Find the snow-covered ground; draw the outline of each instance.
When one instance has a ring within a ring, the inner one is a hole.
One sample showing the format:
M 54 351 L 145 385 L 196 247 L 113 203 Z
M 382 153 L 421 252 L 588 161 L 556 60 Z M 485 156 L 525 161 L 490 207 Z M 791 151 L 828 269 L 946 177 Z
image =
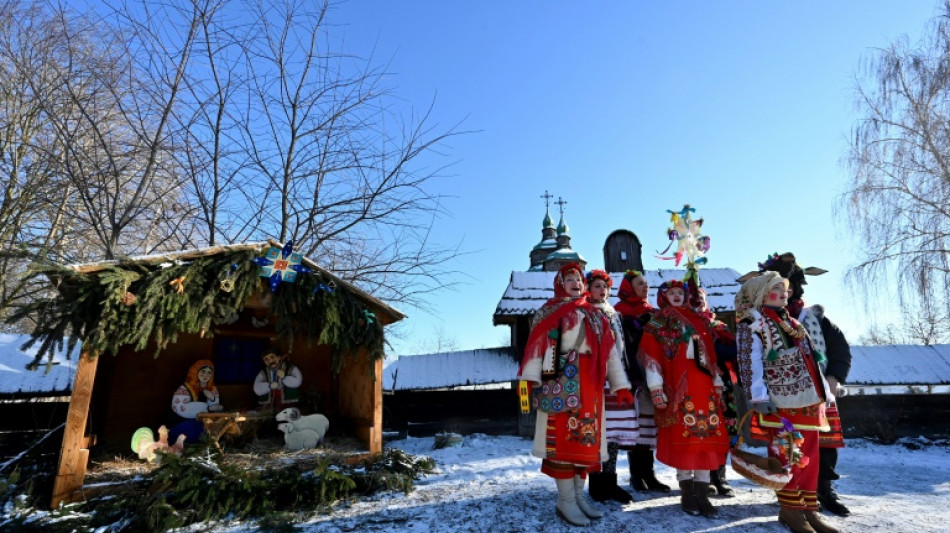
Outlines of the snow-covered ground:
M 426 455 L 437 460 L 438 473 L 421 479 L 412 494 L 388 493 L 370 499 L 337 505 L 331 514 L 314 518 L 298 526 L 301 532 L 537 532 L 581 531 L 555 518 L 554 509 L 556 494 L 553 481 L 539 472 L 540 460 L 529 455 L 530 441 L 515 437 L 470 435 L 458 446 L 433 451 L 433 438 L 412 438 L 388 444 L 416 455 Z M 825 514 L 828 521 L 846 533 L 871 533 L 950 532 L 950 447 L 946 441 L 935 444 L 925 439 L 914 439 L 909 445 L 881 445 L 854 439 L 840 452 L 838 491 L 853 514 L 845 519 Z M 773 493 L 743 479 L 729 470 L 731 483 L 739 495 L 733 499 L 712 498 L 721 516 L 711 519 L 687 515 L 679 509 L 678 490 L 667 496 L 635 494 L 635 502 L 622 506 L 617 503 L 595 504 L 606 512 L 604 518 L 594 522 L 587 530 L 611 532 L 740 532 L 744 533 L 788 531 L 777 522 L 778 507 Z M 215 528 L 218 533 L 251 533 L 258 529 L 245 523 Z M 674 470 L 657 463 L 658 478 L 675 487 Z M 628 483 L 627 460 L 622 453 L 618 466 L 622 483 Z

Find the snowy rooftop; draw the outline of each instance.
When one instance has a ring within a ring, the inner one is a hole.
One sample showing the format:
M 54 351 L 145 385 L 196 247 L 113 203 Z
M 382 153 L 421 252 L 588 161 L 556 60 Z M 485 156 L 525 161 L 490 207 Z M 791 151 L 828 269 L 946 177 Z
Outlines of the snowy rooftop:
M 950 344 L 928 346 L 914 345 L 852 346 L 852 366 L 848 379 L 848 386 L 867 385 L 950 385 Z
M 524 272 L 516 271 L 511 274 L 510 281 L 496 309 L 493 319 L 495 324 L 510 322 L 513 317 L 533 314 L 550 298 L 554 296 L 553 283 L 556 272 Z M 710 306 L 717 312 L 733 310 L 735 296 L 741 286 L 736 280 L 742 275 L 730 268 L 702 268 L 699 273 L 702 284 L 706 291 Z M 687 271 L 680 269 L 647 270 L 645 274 L 651 287 L 649 300 L 656 302 L 656 288 L 664 281 L 672 279 L 682 279 Z M 617 304 L 616 294 L 624 273 L 611 273 L 614 283 L 611 292 L 611 304 Z
M 518 364 L 513 358 L 509 347 L 406 356 L 402 356 L 387 365 L 383 372 L 383 389 L 387 391 L 402 390 L 421 390 L 503 383 L 507 383 L 517 378 Z
M 74 351 L 73 360 L 67 360 L 62 350 L 54 354 L 53 365 L 42 365 L 36 370 L 27 370 L 26 366 L 33 361 L 36 353 L 36 346 L 25 352 L 20 350 L 20 346 L 29 339 L 29 335 L 0 334 L 0 395 L 21 395 L 26 396 L 44 393 L 63 393 L 68 395 L 73 383 L 79 348 Z

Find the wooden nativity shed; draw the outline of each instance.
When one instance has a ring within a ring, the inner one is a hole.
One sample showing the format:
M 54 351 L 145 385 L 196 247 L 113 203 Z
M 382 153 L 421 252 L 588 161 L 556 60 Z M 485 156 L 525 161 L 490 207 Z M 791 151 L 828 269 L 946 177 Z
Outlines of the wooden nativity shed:
M 404 314 L 291 250 L 293 246 L 270 242 L 211 248 L 46 270 L 58 290 L 56 296 L 22 311 L 38 314 L 38 325 L 32 336 L 39 347 L 36 364 L 70 333 L 67 343 L 82 340 L 52 498 L 52 506 L 75 499 L 82 487 L 91 448 L 127 450 L 133 430 L 144 425 L 155 428 L 165 420 L 173 393 L 182 382 L 191 363 L 203 358 L 215 362 L 215 381 L 227 411 L 253 409 L 258 401 L 250 386 L 260 366 L 260 351 L 273 337 L 292 349 L 290 359 L 303 373 L 302 391 L 331 422 L 331 431 L 356 436 L 365 446 L 366 454 L 382 452 L 382 390 L 383 326 L 405 318 Z

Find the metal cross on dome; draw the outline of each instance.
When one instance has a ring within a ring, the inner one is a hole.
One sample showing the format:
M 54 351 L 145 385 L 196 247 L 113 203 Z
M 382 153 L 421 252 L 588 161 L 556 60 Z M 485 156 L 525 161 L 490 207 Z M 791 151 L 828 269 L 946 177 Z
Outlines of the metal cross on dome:
M 291 238 L 283 247 L 271 246 L 266 252 L 264 257 L 258 257 L 252 260 L 260 266 L 259 276 L 269 278 L 270 291 L 275 292 L 277 288 L 282 282 L 293 283 L 298 273 L 310 273 L 311 269 L 301 264 L 303 254 L 293 251 L 293 241 Z

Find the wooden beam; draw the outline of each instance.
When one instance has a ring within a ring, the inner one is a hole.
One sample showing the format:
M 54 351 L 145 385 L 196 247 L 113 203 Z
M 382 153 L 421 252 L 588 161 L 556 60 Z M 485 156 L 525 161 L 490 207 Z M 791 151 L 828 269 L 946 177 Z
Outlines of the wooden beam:
M 55 510 L 62 502 L 69 502 L 74 492 L 82 486 L 88 462 L 89 450 L 84 447 L 90 442 L 85 435 L 86 426 L 98 359 L 90 357 L 88 353 L 83 352 L 79 359 L 69 406 L 57 473 L 53 489 L 51 505 Z
M 373 425 L 370 431 L 368 446 L 371 453 L 377 454 L 382 452 L 382 428 L 383 422 L 382 418 L 383 404 L 382 386 L 383 366 L 382 360 L 377 360 L 375 366 L 375 375 L 376 377 L 373 389 Z

